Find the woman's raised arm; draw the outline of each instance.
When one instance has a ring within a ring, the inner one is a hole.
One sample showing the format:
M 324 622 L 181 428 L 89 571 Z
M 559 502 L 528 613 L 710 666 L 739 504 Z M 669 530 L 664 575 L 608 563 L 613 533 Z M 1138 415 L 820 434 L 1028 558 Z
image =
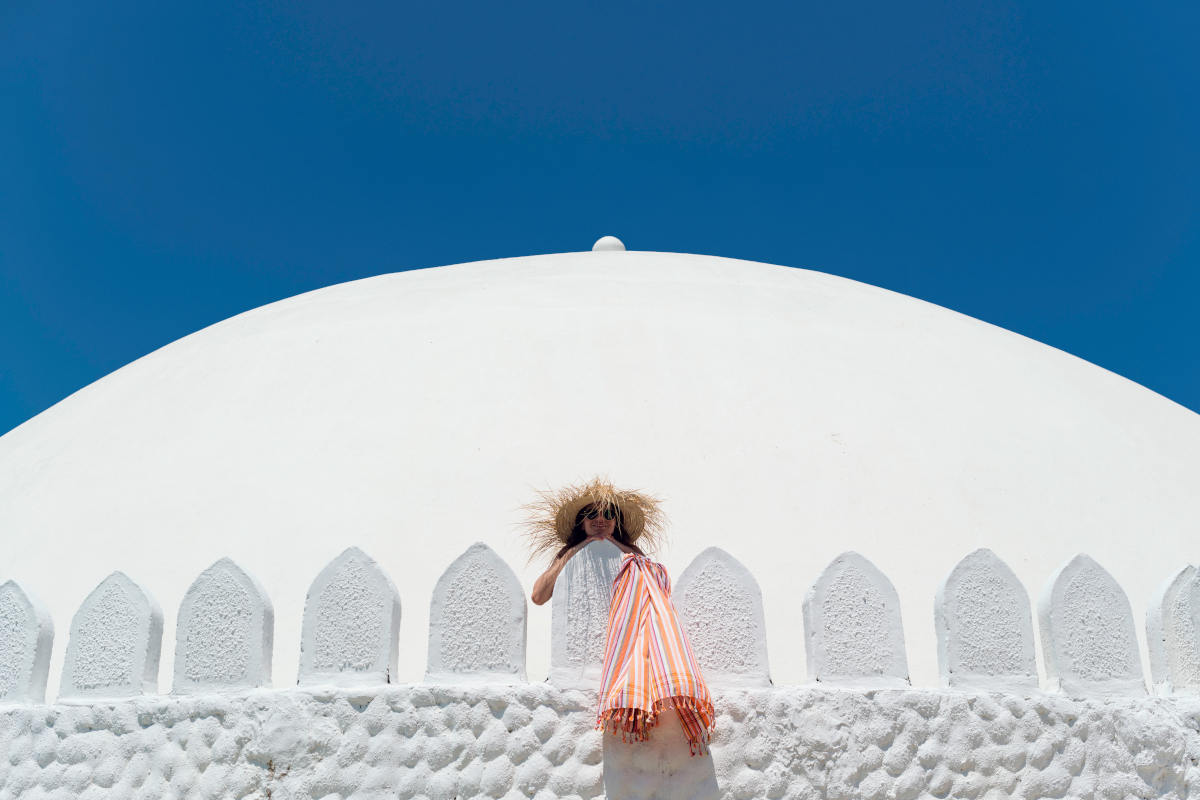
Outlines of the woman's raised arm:
M 615 545 L 624 553 L 641 553 L 637 549 L 629 546 L 610 536 L 590 536 L 561 556 L 554 559 L 546 571 L 535 581 L 531 596 L 532 602 L 536 605 L 542 605 L 551 599 L 556 580 L 568 561 L 581 550 L 592 542 L 605 540 Z
M 531 596 L 532 602 L 536 605 L 542 605 L 551 599 L 554 586 L 558 576 L 570 558 L 588 542 L 586 540 L 579 545 L 554 559 L 546 571 L 535 581 Z

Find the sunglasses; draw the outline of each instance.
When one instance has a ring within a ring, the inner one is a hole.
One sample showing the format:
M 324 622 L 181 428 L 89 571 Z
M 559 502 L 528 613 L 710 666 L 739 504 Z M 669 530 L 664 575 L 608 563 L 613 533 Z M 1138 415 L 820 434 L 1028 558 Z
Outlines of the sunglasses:
M 607 508 L 602 512 L 605 519 L 608 520 L 613 520 L 616 516 L 616 512 L 611 508 Z M 585 515 L 586 519 L 594 520 L 602 513 L 594 509 Z

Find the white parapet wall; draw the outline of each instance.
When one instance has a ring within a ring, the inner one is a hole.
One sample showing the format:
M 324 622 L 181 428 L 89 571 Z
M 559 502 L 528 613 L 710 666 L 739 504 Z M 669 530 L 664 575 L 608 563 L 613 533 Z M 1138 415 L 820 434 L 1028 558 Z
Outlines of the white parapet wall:
M 990 550 L 980 549 L 966 556 L 949 574 L 939 589 L 935 599 L 935 623 L 937 634 L 939 663 L 943 684 L 955 688 L 1016 691 L 1021 692 L 1038 687 L 1032 618 L 1028 595 L 1010 568 Z
M 50 655 L 54 632 L 52 619 L 41 603 L 24 592 L 18 584 L 10 580 L 0 586 L 0 703 L 40 702 L 44 699 Z
M 1080 553 L 1052 576 L 1041 598 L 1039 609 L 1044 656 L 1051 687 L 1075 695 L 1100 694 L 1137 696 L 1146 692 L 1131 607 L 1126 595 L 1111 575 L 1090 557 Z
M 426 682 L 457 683 L 467 682 L 506 683 L 526 681 L 527 608 L 523 590 L 514 572 L 492 549 L 478 541 L 450 565 L 436 584 L 431 602 Z
M 207 691 L 269 686 L 273 648 L 273 609 L 270 601 L 260 584 L 229 559 L 225 558 L 215 563 L 199 576 L 184 596 L 177 619 L 173 692 L 178 693 L 201 693 Z
M 600 670 L 603 659 L 604 637 L 613 584 L 619 568 L 621 553 L 613 544 L 598 542 L 587 546 L 569 561 L 557 578 L 552 597 L 550 682 L 561 687 L 578 687 L 599 688 Z
M 1157 690 L 1163 693 L 1182 692 L 1196 693 L 1200 688 L 1200 575 L 1194 566 L 1189 565 L 1167 582 L 1152 601 L 1147 612 L 1147 638 L 1153 682 Z
M 594 730 L 594 692 L 540 685 L 415 685 L 351 689 L 256 691 L 240 695 L 145 696 L 114 704 L 0 708 L 0 796 L 27 798 L 271 798 L 275 800 L 330 798 L 620 798 L 854 798 L 875 799 L 1088 797 L 1109 800 L 1195 797 L 1200 781 L 1200 701 L 1163 698 L 1072 699 L 1062 695 L 1019 696 L 912 689 L 869 692 L 815 688 L 732 689 L 716 693 L 717 725 L 709 756 L 692 757 L 675 720 L 665 718 L 646 743 L 628 744 Z
M 121 572 L 115 572 L 102 581 L 87 597 L 72 620 L 62 676 L 60 697 L 65 699 L 94 700 L 121 698 L 156 692 L 163 623 L 162 611 L 145 590 Z
M 1027 593 L 1003 562 L 984 549 L 962 559 L 936 593 L 935 616 L 945 689 L 907 687 L 904 640 L 892 583 L 863 557 L 850 552 L 836 559 L 804 597 L 803 619 L 815 681 L 807 686 L 771 686 L 761 596 L 751 573 L 724 550 L 706 549 L 679 577 L 672 596 L 709 678 L 718 713 L 710 754 L 693 758 L 672 711 L 665 711 L 647 743 L 627 744 L 595 730 L 596 685 L 609 589 L 621 557 L 610 544 L 591 544 L 570 562 L 555 587 L 552 680 L 530 685 L 524 675 L 526 610 L 524 593 L 507 563 L 478 543 L 447 567 L 431 601 L 427 677 L 420 685 L 390 682 L 400 615 L 398 595 L 383 566 L 351 547 L 322 570 L 307 598 L 300 687 L 275 689 L 264 686 L 272 648 L 271 604 L 253 577 L 225 559 L 201 573 L 180 607 L 173 694 L 159 694 L 147 678 L 160 646 L 162 617 L 151 597 L 118 572 L 89 595 L 73 619 L 60 701 L 42 702 L 53 624 L 19 586 L 0 585 L 0 753 L 0 797 L 57 798 L 536 798 L 908 798 L 1193 797 L 1200 795 L 1200 697 L 1196 697 L 1195 570 L 1188 567 L 1166 583 L 1149 622 L 1157 694 L 1145 693 L 1125 594 L 1096 562 L 1079 555 L 1057 572 L 1044 591 L 1039 615 L 1049 678 L 1040 687 L 1033 655 L 1033 619 Z
M 837 557 L 818 578 L 805 596 L 802 606 L 809 677 L 819 683 L 851 687 L 877 688 L 905 686 L 909 680 L 899 600 L 892 584 L 875 566 L 860 554 L 848 552 Z
M 306 598 L 302 627 L 299 684 L 369 685 L 388 683 L 396 671 L 401 606 L 398 591 L 379 565 L 359 549 L 352 547 L 340 554 L 324 568 L 314 581 Z
M 701 552 L 679 577 L 674 590 L 674 601 L 700 666 L 712 686 L 770 686 L 764 616 L 761 592 L 752 574 L 731 555 L 720 548 L 712 547 Z

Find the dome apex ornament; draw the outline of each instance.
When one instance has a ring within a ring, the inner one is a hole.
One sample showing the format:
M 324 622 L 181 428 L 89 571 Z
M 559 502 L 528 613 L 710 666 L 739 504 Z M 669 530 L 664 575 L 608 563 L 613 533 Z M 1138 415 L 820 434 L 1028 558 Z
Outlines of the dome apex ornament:
M 625 246 L 621 240 L 614 236 L 606 235 L 597 240 L 592 247 L 592 251 L 626 251 Z

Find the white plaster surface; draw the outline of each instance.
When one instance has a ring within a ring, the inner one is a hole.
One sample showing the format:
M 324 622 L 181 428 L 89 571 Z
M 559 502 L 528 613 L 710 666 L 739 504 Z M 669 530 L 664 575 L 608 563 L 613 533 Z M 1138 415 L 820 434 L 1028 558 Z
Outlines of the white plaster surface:
M 988 545 L 1009 563 L 1033 597 L 1057 567 L 1082 549 L 1109 567 L 1143 616 L 1148 599 L 1194 548 L 1200 512 L 1200 416 L 1132 382 L 1050 347 L 920 300 L 819 272 L 707 256 L 629 251 L 565 253 L 409 271 L 333 286 L 248 311 L 164 347 L 86 387 L 0 439 L 0 530 L 21 538 L 0 563 L 0 580 L 12 578 L 46 602 L 62 639 L 83 595 L 113 569 L 125 569 L 173 612 L 201 567 L 227 555 L 262 582 L 276 612 L 275 686 L 294 684 L 305 590 L 333 553 L 357 544 L 377 559 L 404 594 L 400 680 L 419 682 L 426 668 L 429 600 L 441 570 L 475 541 L 484 540 L 516 570 L 527 591 L 546 564 L 530 562 L 516 528 L 534 491 L 606 473 L 618 484 L 663 496 L 672 536 L 659 556 L 675 578 L 707 546 L 726 547 L 756 576 L 764 598 L 773 680 L 796 684 L 806 676 L 797 597 L 843 549 L 864 553 L 890 577 L 901 597 L 913 681 L 928 687 L 939 683 L 930 598 L 965 550 Z M 546 677 L 550 652 L 550 608 L 530 607 L 528 666 L 531 679 Z M 578 378 L 579 364 L 604 365 L 620 377 L 601 386 Z M 56 647 L 49 682 L 57 686 L 65 648 Z M 176 640 L 174 612 L 164 630 L 169 650 Z
M 766 634 L 761 592 L 753 576 L 739 561 L 722 549 L 714 547 L 701 552 L 678 578 L 673 589 L 672 598 L 703 674 L 710 686 L 765 686 L 770 684 Z
M 1189 565 L 1168 581 L 1151 603 L 1147 612 L 1147 635 L 1153 684 L 1156 690 L 1163 693 L 1200 691 L 1200 577 L 1196 568 Z
M 550 680 L 554 685 L 564 688 L 598 688 L 604 653 L 604 644 L 613 584 L 621 562 L 622 552 L 610 542 L 598 541 L 587 545 L 569 560 L 556 580 L 551 600 L 552 614 Z
M 805 595 L 802 608 L 806 649 L 810 679 L 833 685 L 886 687 L 905 686 L 909 681 L 899 601 L 892 583 L 869 561 L 858 553 L 846 552 L 834 559 Z
M 525 653 L 527 634 L 526 603 L 522 587 L 509 566 L 486 544 L 477 541 L 446 569 L 434 589 L 431 606 L 426 682 L 461 682 L 472 680 L 487 682 L 526 682 Z
M 630 745 L 594 730 L 594 693 L 556 689 L 544 683 L 519 686 L 394 686 L 368 690 L 256 691 L 246 695 L 143 697 L 113 704 L 5 707 L 0 717 L 0 796 L 53 800 L 180 797 L 303 800 L 322 798 L 536 798 L 705 798 L 788 798 L 850 800 L 915 800 L 919 798 L 1093 798 L 1105 800 L 1151 797 L 1182 800 L 1200 793 L 1200 706 L 1194 698 L 1071 699 L 1061 695 L 1009 696 L 909 689 L 862 692 L 808 688 L 733 690 L 716 694 L 717 721 L 710 757 L 690 758 L 682 733 L 668 714 L 644 744 Z
M 1124 592 L 1109 573 L 1088 555 L 1080 554 L 1064 565 L 1052 576 L 1039 602 L 1039 613 L 1043 652 L 1050 685 L 1072 695 L 1106 694 L 1135 696 L 1146 693 L 1130 604 Z
M 1027 691 L 1038 686 L 1032 617 L 1028 595 L 1011 569 L 990 550 L 982 548 L 964 557 L 943 582 L 935 597 L 935 623 L 938 640 L 939 663 L 944 684 L 951 687 L 998 691 Z
M 306 598 L 302 630 L 299 681 L 300 685 L 368 685 L 395 682 L 401 609 L 400 599 L 395 586 L 375 561 L 358 548 L 352 547 L 344 551 L 326 566 L 312 583 Z
M 16 582 L 9 580 L 0 585 L 0 704 L 28 702 L 39 703 L 44 700 L 54 629 L 53 622 L 46 608 L 36 598 L 29 596 Z
M 597 240 L 592 247 L 592 251 L 613 251 L 622 252 L 626 249 L 624 243 L 616 237 L 610 235 L 606 235 Z
M 59 698 L 80 699 L 103 699 L 131 697 L 143 693 L 152 694 L 157 691 L 157 677 L 164 617 L 156 601 L 141 587 L 122 572 L 115 572 L 106 578 L 88 595 L 72 619 Z
M 228 558 L 223 558 L 204 571 L 190 587 L 181 604 L 177 623 L 173 690 L 177 693 L 201 692 L 205 690 L 251 688 L 270 685 L 274 622 L 272 605 L 261 585 Z

